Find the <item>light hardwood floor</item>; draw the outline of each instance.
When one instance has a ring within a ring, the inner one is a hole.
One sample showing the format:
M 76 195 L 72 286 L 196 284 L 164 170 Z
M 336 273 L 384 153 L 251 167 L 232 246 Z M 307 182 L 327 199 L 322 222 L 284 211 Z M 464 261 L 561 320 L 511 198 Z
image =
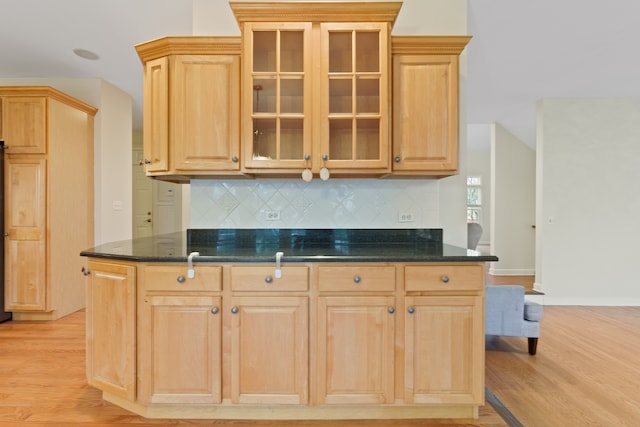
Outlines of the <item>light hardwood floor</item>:
M 246 427 L 251 426 L 324 427 L 459 426 L 503 427 L 507 425 L 489 405 L 482 406 L 479 420 L 438 420 L 382 421 L 378 420 L 360 421 L 263 421 L 259 422 L 241 421 L 181 420 L 148 420 L 130 413 L 125 410 L 103 401 L 99 391 L 87 385 L 85 375 L 85 349 L 84 345 L 85 313 L 81 311 L 55 321 L 41 323 L 12 321 L 0 324 L 0 427 L 10 427 L 23 426 L 27 427 L 127 426 L 133 427 L 152 426 L 195 426 Z
M 582 307 L 546 306 L 537 356 L 528 355 L 526 338 L 499 337 L 487 339 L 486 366 L 486 385 L 526 427 L 619 426 L 640 426 L 640 359 L 640 307 Z M 84 312 L 78 312 L 57 321 L 40 323 L 24 322 L 11 322 L 0 324 L 0 427 L 33 426 L 199 426 L 212 425 L 222 427 L 275 426 L 357 427 L 418 426 L 502 426 L 506 425 L 489 405 L 484 405 L 479 420 L 435 421 L 416 420 L 404 422 L 390 421 L 302 422 L 192 421 L 146 420 L 101 400 L 99 392 L 86 384 L 84 365 Z

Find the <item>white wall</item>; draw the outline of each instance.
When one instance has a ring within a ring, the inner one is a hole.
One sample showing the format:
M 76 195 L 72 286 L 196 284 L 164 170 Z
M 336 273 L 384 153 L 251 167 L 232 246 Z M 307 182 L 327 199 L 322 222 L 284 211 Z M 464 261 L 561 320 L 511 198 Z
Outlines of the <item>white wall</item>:
M 491 252 L 499 257 L 499 261 L 490 265 L 490 274 L 501 275 L 533 275 L 535 266 L 535 229 L 531 226 L 535 225 L 535 208 L 536 186 L 535 180 L 536 152 L 498 124 L 493 124 L 491 142 Z
M 544 99 L 538 106 L 537 155 L 538 199 L 537 230 L 538 258 L 536 264 L 536 287 L 545 291 L 545 304 L 611 305 L 640 305 L 640 290 L 637 270 L 640 200 L 638 189 L 640 177 L 640 98 L 602 98 L 598 99 Z
M 191 183 L 191 228 L 215 228 L 229 225 L 286 227 L 295 226 L 318 227 L 322 226 L 412 228 L 424 227 L 443 228 L 445 242 L 466 248 L 466 86 L 467 68 L 466 53 L 462 53 L 460 61 L 460 175 L 439 180 L 331 180 L 327 182 L 314 181 L 309 185 L 300 180 L 279 180 L 259 179 L 252 181 L 224 181 L 204 180 Z M 392 35 L 467 35 L 467 0 L 405 0 L 396 21 Z M 211 0 L 194 0 L 194 35 L 240 35 L 231 10 L 217 13 Z M 277 207 L 281 212 L 282 221 L 265 223 L 259 212 Z M 417 220 L 412 223 L 398 223 L 397 212 L 410 208 L 415 210 Z M 229 198 L 237 193 L 242 200 L 239 204 Z M 265 192 L 273 195 L 278 193 L 283 197 L 265 198 Z M 277 187 L 275 191 L 264 190 L 273 186 Z M 312 208 L 305 206 L 310 200 Z M 299 201 L 292 204 L 289 199 Z
M 94 120 L 94 154 L 95 244 L 131 238 L 132 223 L 131 216 L 131 176 L 130 172 L 132 127 L 132 103 L 130 95 L 102 79 L 92 78 L 83 79 L 37 78 L 0 79 L 0 85 L 15 85 L 19 86 L 32 85 L 51 86 L 99 109 Z M 116 201 L 122 201 L 122 210 L 114 211 L 113 206 Z

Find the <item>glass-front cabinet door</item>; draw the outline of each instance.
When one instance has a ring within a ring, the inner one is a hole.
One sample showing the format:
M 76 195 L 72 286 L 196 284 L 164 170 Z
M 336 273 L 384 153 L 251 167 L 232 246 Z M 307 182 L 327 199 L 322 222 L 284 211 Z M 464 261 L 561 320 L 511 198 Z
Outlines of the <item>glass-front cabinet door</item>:
M 322 91 L 322 101 L 320 155 L 323 167 L 331 169 L 342 169 L 363 168 L 380 169 L 389 167 L 388 104 L 388 28 L 386 24 L 378 23 L 326 23 L 321 25 L 321 51 L 328 53 L 322 56 L 321 73 Z
M 243 126 L 244 166 L 250 168 L 301 169 L 310 166 L 311 150 L 310 43 L 311 23 L 247 23 L 245 29 L 244 59 L 245 61 L 243 107 L 245 121 Z

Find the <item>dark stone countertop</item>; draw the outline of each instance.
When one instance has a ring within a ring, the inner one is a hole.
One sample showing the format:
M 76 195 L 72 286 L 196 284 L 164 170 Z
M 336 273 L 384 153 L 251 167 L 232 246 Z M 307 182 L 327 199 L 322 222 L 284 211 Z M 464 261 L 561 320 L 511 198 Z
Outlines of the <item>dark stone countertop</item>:
M 81 256 L 140 262 L 186 262 L 189 253 L 200 252 L 194 261 L 201 262 L 274 262 L 277 251 L 283 251 L 282 262 L 482 262 L 499 260 L 495 255 L 483 255 L 478 252 L 442 243 L 442 229 L 191 229 L 182 232 L 108 243 L 81 252 Z

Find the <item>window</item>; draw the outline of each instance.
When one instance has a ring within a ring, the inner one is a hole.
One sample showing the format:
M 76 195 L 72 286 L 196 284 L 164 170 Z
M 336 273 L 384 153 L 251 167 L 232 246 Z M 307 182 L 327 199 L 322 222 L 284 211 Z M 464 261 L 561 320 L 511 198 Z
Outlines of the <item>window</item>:
M 482 176 L 467 176 L 467 222 L 474 222 L 479 223 L 481 219 L 482 203 Z

